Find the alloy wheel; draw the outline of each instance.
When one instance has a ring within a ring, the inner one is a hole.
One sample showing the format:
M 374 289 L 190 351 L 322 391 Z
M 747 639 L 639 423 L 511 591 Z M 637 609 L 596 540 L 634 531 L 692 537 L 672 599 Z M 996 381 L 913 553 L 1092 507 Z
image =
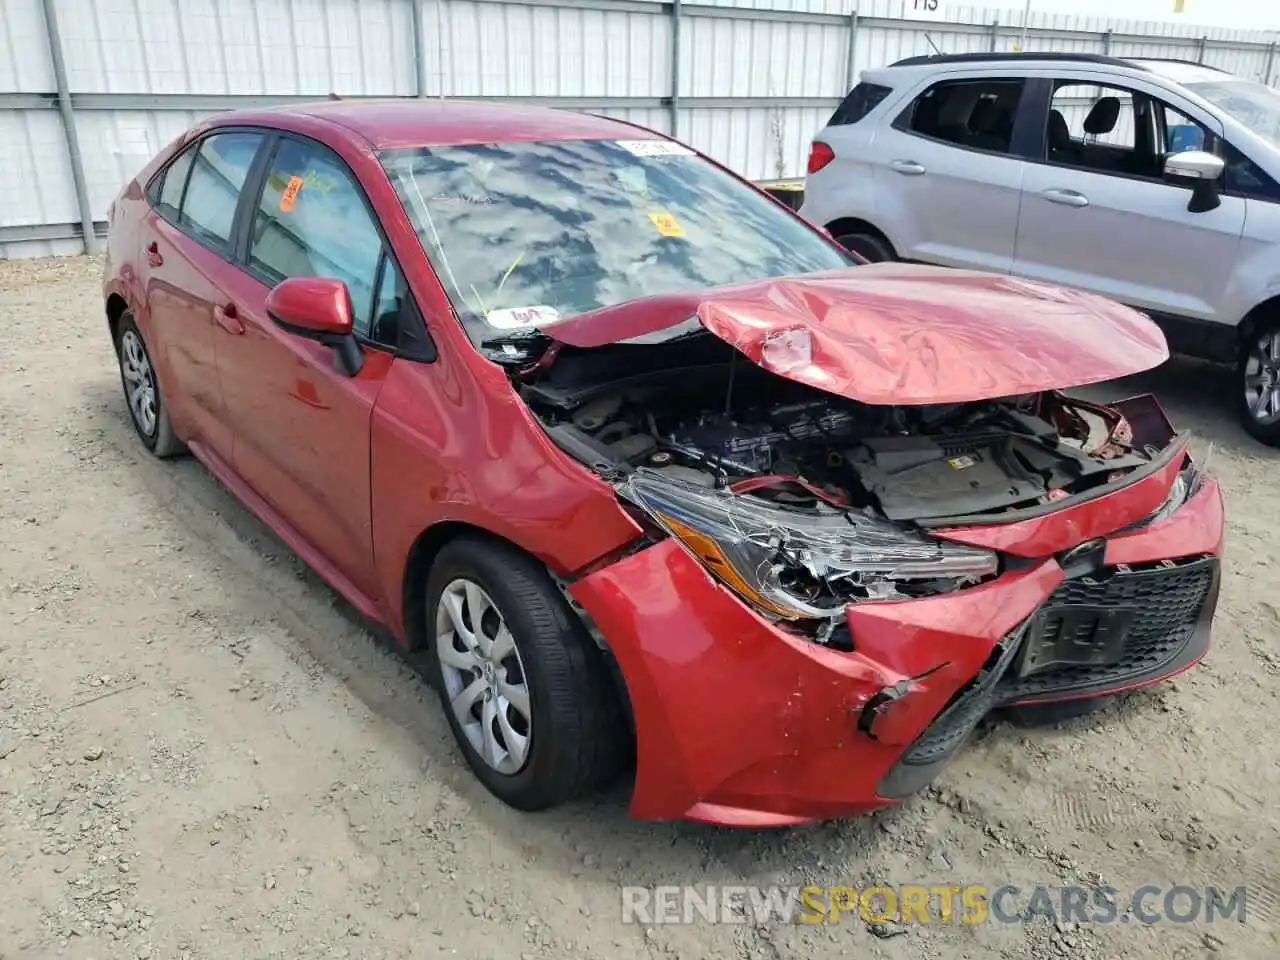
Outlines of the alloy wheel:
M 459 725 L 475 751 L 489 767 L 502 774 L 513 775 L 523 767 L 529 754 L 532 730 L 529 689 L 519 650 L 502 614 L 484 589 L 472 581 L 461 577 L 450 582 L 441 593 L 436 613 L 436 648 L 447 698 Z
M 1272 331 L 1261 335 L 1250 348 L 1245 360 L 1243 382 L 1245 402 L 1253 419 L 1260 424 L 1270 424 L 1280 421 L 1280 332 Z
M 137 333 L 128 329 L 121 338 L 120 351 L 120 365 L 124 380 L 127 399 L 131 414 L 138 428 L 148 437 L 154 435 L 157 425 L 156 392 L 154 373 L 146 349 Z

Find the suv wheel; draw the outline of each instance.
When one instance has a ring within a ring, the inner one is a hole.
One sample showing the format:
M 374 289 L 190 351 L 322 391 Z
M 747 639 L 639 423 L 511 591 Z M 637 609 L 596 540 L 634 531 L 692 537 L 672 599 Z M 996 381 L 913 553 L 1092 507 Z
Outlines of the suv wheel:
M 1280 446 L 1280 317 L 1262 323 L 1241 346 L 1238 368 L 1239 409 L 1242 422 L 1247 432 L 1256 439 L 1271 446 Z
M 864 232 L 857 232 L 837 236 L 837 241 L 846 249 L 861 256 L 870 262 L 894 261 L 898 259 L 893 248 L 886 239 L 876 234 Z

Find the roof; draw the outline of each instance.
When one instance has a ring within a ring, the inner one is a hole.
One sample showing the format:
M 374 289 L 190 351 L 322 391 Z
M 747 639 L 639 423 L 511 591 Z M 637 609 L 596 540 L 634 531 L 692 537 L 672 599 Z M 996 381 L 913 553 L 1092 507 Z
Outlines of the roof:
M 1220 82 L 1226 79 L 1230 79 L 1233 75 L 1216 68 L 1188 61 L 1140 58 L 1132 60 L 1133 65 L 1147 70 L 1177 83 L 1192 83 L 1210 81 Z
M 243 123 L 286 126 L 289 117 L 309 117 L 332 122 L 359 136 L 376 149 L 519 141 L 591 139 L 657 139 L 661 135 L 611 118 L 523 104 L 476 101 L 402 98 L 383 99 L 326 100 L 220 114 L 216 122 L 220 125 Z

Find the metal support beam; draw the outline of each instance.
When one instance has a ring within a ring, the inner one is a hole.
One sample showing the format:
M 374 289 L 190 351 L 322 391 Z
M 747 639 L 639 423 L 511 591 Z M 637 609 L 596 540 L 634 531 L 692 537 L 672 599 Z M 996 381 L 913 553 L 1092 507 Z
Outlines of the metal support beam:
M 411 0 L 412 10 L 412 29 L 413 33 L 412 52 L 415 70 L 416 88 L 415 92 L 418 99 L 427 96 L 427 66 L 424 54 L 424 28 L 423 5 L 426 0 Z
M 1277 44 L 1274 40 L 1269 46 L 1267 56 L 1263 82 L 1267 86 L 1271 86 L 1272 82 L 1273 68 L 1276 56 Z
M 681 32 L 682 0 L 673 0 L 671 7 L 671 52 L 669 114 L 669 136 L 678 137 L 678 128 L 680 93 Z
M 251 109 L 301 103 L 313 103 L 324 99 L 324 95 L 150 94 L 74 94 L 70 99 L 75 109 L 81 111 L 126 110 L 173 110 L 209 113 L 240 109 Z M 631 109 L 652 109 L 672 106 L 672 97 L 585 96 L 534 96 L 464 95 L 459 98 L 478 102 L 515 103 L 572 110 Z M 786 107 L 827 109 L 838 105 L 843 98 L 837 97 L 678 97 L 680 107 L 690 109 L 737 109 Z M 380 95 L 343 97 L 350 100 L 389 99 Z
M 1000 24 L 998 19 L 993 21 L 989 26 L 989 52 L 996 52 L 998 47 Z
M 1112 31 L 1108 30 L 1102 36 L 1102 54 L 1106 56 L 1111 56 L 1113 35 Z
M 94 221 L 84 171 L 84 167 L 67 80 L 60 33 L 57 21 L 55 0 L 42 0 L 52 67 L 57 89 L 57 99 L 67 147 L 74 188 L 78 205 L 86 254 L 96 254 L 101 248 L 94 230 Z
M 1199 37 L 1198 47 L 1197 62 L 1203 64 L 1205 59 L 1206 47 L 1209 39 L 1205 36 Z
M 56 224 L 39 224 L 0 226 L 0 244 L 27 242 L 45 242 L 61 240 L 82 240 L 84 233 L 82 223 L 58 223 Z M 108 224 L 104 221 L 94 223 L 94 234 L 99 237 L 106 237 Z
M 845 92 L 850 91 L 857 82 L 857 48 L 859 21 L 859 16 L 856 9 L 849 14 L 848 46 L 848 54 L 847 58 Z

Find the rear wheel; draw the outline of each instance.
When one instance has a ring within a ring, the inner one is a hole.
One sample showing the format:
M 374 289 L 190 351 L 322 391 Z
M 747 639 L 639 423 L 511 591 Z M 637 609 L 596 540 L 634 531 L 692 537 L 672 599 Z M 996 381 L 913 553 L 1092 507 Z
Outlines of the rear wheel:
M 1238 391 L 1241 422 L 1247 432 L 1256 439 L 1271 446 L 1280 446 L 1280 317 L 1263 321 L 1241 345 L 1238 363 Z
M 185 452 L 185 445 L 174 435 L 153 362 L 145 342 L 131 315 L 126 312 L 120 319 L 117 337 L 117 353 L 123 388 L 131 420 L 143 444 L 157 457 L 168 458 Z
M 621 705 L 601 654 L 540 563 L 498 540 L 467 535 L 445 545 L 432 567 L 427 586 L 429 657 L 448 721 L 472 770 L 491 792 L 515 808 L 530 811 L 548 808 L 603 786 L 618 770 L 627 755 Z
M 876 234 L 868 232 L 852 232 L 836 236 L 837 241 L 848 250 L 857 254 L 871 262 L 881 262 L 898 260 L 897 256 L 891 244 L 884 238 Z

